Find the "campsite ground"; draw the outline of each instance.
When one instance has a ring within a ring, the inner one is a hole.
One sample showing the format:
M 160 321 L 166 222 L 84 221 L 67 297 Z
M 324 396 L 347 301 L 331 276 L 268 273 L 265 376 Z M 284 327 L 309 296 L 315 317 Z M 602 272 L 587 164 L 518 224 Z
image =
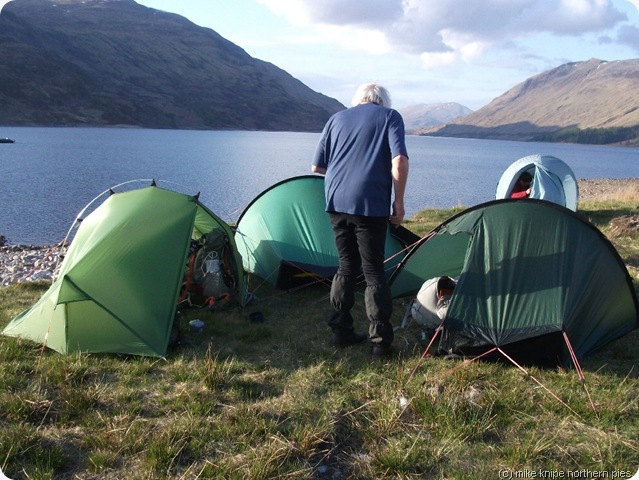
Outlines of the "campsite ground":
M 510 365 L 421 356 L 426 344 L 421 327 L 414 325 L 397 332 L 395 356 L 382 361 L 373 361 L 365 344 L 341 350 L 330 346 L 324 322 L 327 290 L 323 285 L 293 292 L 276 292 L 255 278 L 250 287 L 258 298 L 247 307 L 214 312 L 194 308 L 183 313 L 183 343 L 164 359 L 82 354 L 63 356 L 28 342 L 0 336 L 0 469 L 11 479 L 271 479 L 369 479 L 630 478 L 639 469 L 639 371 L 638 330 L 632 332 L 582 361 L 586 382 L 582 383 L 574 369 L 530 369 L 527 375 Z M 639 188 L 596 181 L 580 182 L 580 210 L 612 240 L 639 289 Z M 48 287 L 47 281 L 0 287 L 0 328 L 39 298 Z M 425 233 L 457 210 L 421 211 L 407 225 L 417 233 Z M 201 318 L 206 325 L 203 333 L 189 333 L 188 320 Z M 264 314 L 264 323 L 251 323 L 248 314 L 257 309 Z M 398 300 L 394 322 L 400 324 L 405 305 Z M 359 304 L 356 319 L 364 326 L 364 312 Z

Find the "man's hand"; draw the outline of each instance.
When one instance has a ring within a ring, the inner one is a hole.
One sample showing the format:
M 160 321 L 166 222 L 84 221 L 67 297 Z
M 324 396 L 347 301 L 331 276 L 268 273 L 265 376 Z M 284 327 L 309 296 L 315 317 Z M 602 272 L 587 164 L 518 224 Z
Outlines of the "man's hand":
M 399 226 L 402 222 L 404 218 L 405 212 L 404 206 L 402 201 L 394 200 L 392 208 L 392 214 L 389 218 L 389 220 L 392 225 Z

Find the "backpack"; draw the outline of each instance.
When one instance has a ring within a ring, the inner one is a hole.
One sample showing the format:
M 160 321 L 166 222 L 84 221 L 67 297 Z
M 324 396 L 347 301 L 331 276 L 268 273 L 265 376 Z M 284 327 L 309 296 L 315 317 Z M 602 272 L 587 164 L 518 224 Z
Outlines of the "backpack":
M 199 242 L 192 242 L 189 258 L 189 263 L 185 277 L 180 302 L 184 301 L 192 295 L 202 297 L 205 305 L 214 305 L 217 300 L 224 299 L 228 301 L 235 293 L 237 287 L 236 283 L 237 273 L 228 236 L 221 230 L 214 229 L 210 232 Z

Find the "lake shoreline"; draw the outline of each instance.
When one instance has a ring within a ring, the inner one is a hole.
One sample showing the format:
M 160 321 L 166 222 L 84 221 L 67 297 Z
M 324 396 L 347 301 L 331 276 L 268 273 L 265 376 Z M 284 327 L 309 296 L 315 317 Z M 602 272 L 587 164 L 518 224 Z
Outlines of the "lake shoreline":
M 579 197 L 579 201 L 605 200 L 610 199 L 616 196 L 621 196 L 627 193 L 639 192 L 639 178 L 603 178 L 599 179 L 578 179 Z
M 15 283 L 44 280 L 52 280 L 55 269 L 61 263 L 64 252 L 60 244 L 39 246 L 35 245 L 14 245 L 8 244 L 7 239 L 0 235 L 0 286 L 8 286 Z M 607 200 L 628 195 L 639 193 L 639 178 L 613 179 L 604 178 L 600 179 L 578 179 L 579 201 Z

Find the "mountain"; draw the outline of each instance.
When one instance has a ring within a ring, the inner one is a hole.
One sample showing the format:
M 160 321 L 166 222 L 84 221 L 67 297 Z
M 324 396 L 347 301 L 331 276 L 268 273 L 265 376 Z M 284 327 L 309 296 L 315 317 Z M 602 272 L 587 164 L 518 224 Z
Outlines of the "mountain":
M 423 129 L 447 123 L 457 118 L 468 114 L 473 111 L 468 108 L 455 102 L 447 102 L 449 103 L 419 104 L 398 109 L 404 120 L 406 131 L 409 133 Z
M 200 27 L 181 16 L 142 6 L 131 0 L 13 0 L 5 5 L 0 16 L 0 122 L 6 125 L 49 125 L 136 126 L 152 128 L 168 128 L 319 131 L 331 114 L 344 108 L 339 102 L 312 90 L 280 68 L 255 58 L 211 29 Z
M 440 136 L 532 141 L 557 141 L 604 144 L 609 143 L 624 143 L 639 146 L 639 60 L 629 60 L 609 62 L 595 59 L 584 62 L 569 63 L 532 77 L 509 90 L 483 108 L 440 127 L 436 127 L 419 133 Z

